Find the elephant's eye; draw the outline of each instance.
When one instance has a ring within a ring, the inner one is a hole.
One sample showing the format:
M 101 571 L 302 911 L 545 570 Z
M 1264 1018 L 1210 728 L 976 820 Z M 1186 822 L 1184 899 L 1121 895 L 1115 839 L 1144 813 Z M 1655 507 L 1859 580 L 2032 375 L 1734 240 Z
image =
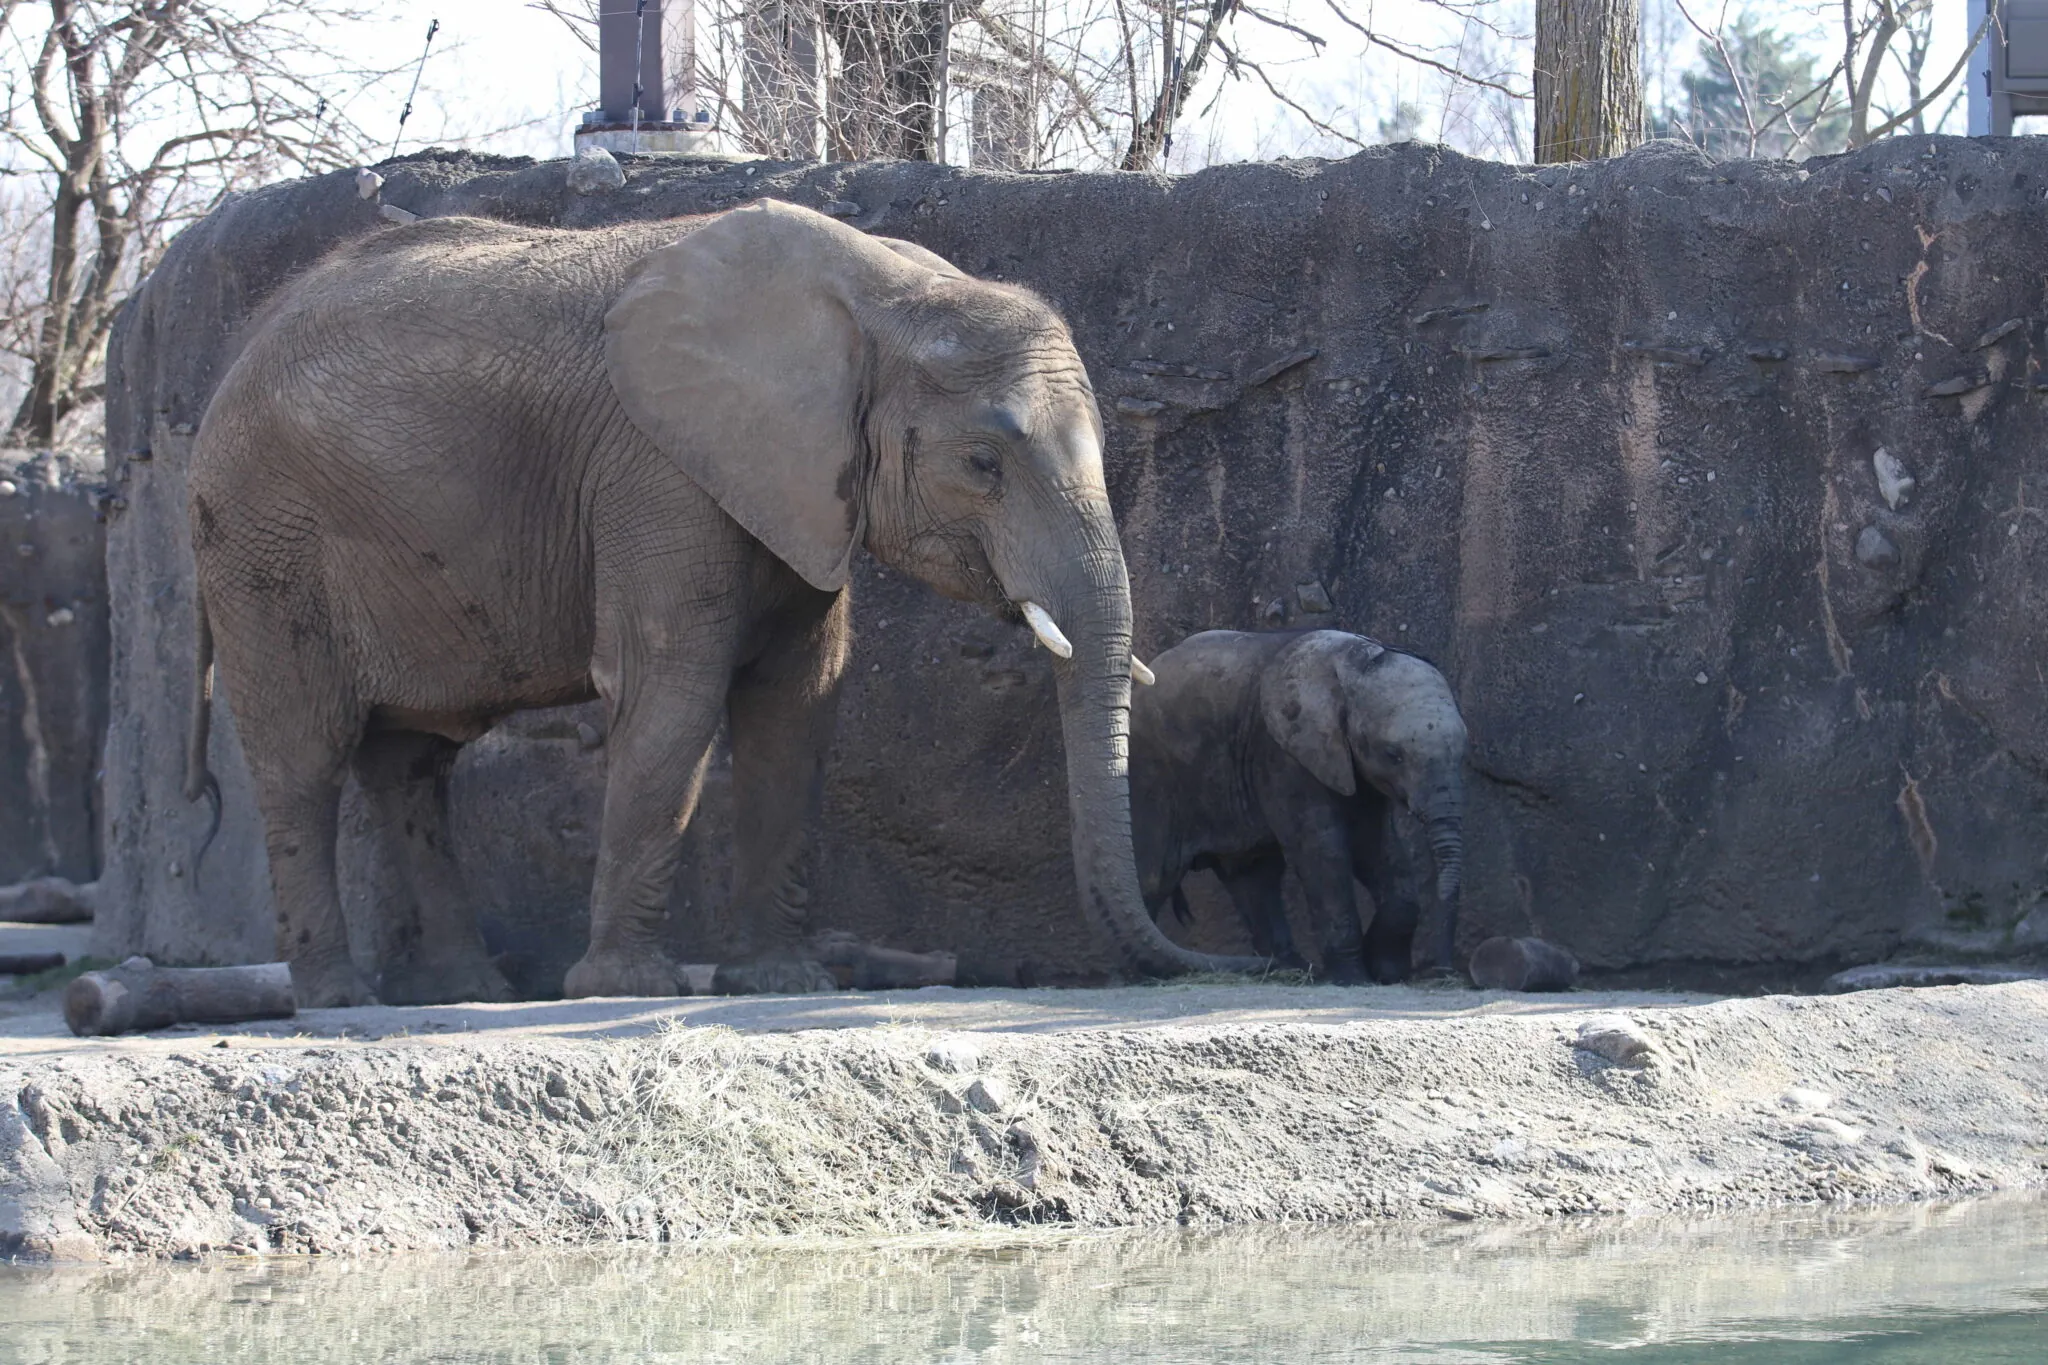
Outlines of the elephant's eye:
M 1402 765 L 1404 758 L 1402 750 L 1390 748 L 1384 751 L 1384 757 L 1389 765 L 1398 767 Z
M 996 453 L 988 449 L 979 447 L 972 450 L 966 457 L 969 465 L 976 471 L 986 477 L 994 478 L 1001 472 L 1001 461 Z

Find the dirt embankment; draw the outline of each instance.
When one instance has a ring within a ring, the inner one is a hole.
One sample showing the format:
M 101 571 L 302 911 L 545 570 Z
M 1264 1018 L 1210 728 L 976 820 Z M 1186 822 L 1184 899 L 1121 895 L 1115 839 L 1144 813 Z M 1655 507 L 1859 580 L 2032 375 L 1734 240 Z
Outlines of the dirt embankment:
M 238 1251 L 338 1252 L 802 1233 L 880 1233 L 1055 1220 L 1094 1228 L 1281 1219 L 1472 1219 L 1573 1213 L 1708 1210 L 1821 1199 L 1909 1200 L 2048 1184 L 2048 984 L 2022 984 L 1533 1015 L 1096 1027 L 1047 1032 L 937 1031 L 912 1024 L 766 1034 L 688 1024 L 633 1038 L 582 1040 L 449 1035 L 368 1042 L 196 1037 L 165 1049 L 88 1049 L 0 1066 L 0 1250 L 61 1258 Z

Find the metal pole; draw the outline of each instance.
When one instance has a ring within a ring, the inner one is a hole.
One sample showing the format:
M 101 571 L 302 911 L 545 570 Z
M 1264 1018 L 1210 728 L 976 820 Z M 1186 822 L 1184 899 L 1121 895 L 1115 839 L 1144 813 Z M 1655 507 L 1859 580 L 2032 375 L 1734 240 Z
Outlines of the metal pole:
M 635 11 L 635 36 L 633 70 L 634 74 L 632 114 L 632 137 L 635 154 L 641 151 L 639 127 L 641 119 L 641 104 L 644 92 L 642 63 L 644 58 L 645 14 L 647 0 L 637 0 Z
M 946 150 L 950 72 L 950 39 L 953 20 L 952 0 L 943 0 L 941 7 L 941 32 L 934 115 L 934 162 L 944 165 L 948 159 Z
M 1967 134 L 1973 137 L 1988 136 L 1993 132 L 1991 87 L 1994 53 L 2000 46 L 1995 26 L 1985 26 L 1985 33 L 1970 57 L 1966 78 L 1967 102 Z M 1966 34 L 1975 34 L 1984 22 L 1990 0 L 1968 0 L 1966 8 Z

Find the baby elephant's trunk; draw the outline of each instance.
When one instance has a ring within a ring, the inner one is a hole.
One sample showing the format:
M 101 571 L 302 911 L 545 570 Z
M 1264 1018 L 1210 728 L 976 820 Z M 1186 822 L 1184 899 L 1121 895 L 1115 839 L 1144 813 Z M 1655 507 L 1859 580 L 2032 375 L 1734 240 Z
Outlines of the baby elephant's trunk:
M 1435 946 L 1436 967 L 1455 971 L 1455 949 L 1458 912 L 1462 888 L 1463 845 L 1461 808 L 1437 809 L 1427 819 L 1428 838 L 1437 874 L 1436 890 L 1441 914 Z M 1461 807 L 1461 803 L 1452 797 L 1451 805 Z

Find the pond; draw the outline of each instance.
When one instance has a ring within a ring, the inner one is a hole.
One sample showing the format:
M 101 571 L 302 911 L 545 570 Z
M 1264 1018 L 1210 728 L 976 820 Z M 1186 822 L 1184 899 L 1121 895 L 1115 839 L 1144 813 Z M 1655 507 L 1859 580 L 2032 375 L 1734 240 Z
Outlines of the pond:
M 2048 1198 L 2016 1196 L 1961 1205 L 1521 1224 L 1266 1226 L 1186 1233 L 1036 1234 L 1021 1240 L 939 1240 L 402 1256 L 357 1260 L 245 1260 L 72 1269 L 0 1268 L 0 1363 L 232 1365 L 236 1362 L 587 1365 L 612 1362 L 1097 1362 L 1414 1362 L 1438 1365 L 1489 1362 L 1766 1362 L 1777 1365 L 2039 1362 L 2048 1356 Z

